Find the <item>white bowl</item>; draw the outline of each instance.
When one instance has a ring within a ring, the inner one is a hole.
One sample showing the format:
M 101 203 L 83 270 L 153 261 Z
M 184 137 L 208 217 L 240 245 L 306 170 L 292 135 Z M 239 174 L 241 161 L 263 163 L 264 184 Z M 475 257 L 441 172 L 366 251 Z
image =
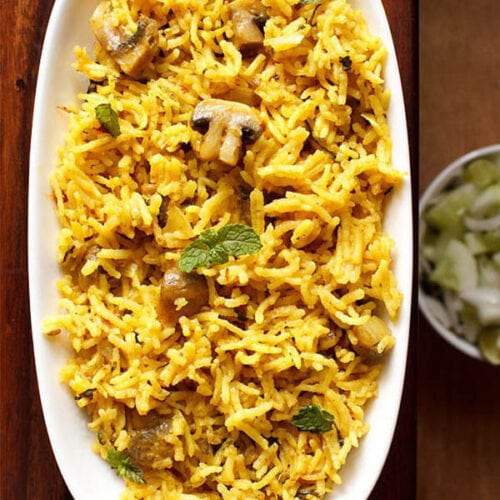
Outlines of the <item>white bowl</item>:
M 438 174 L 423 193 L 419 201 L 419 249 L 426 229 L 425 221 L 423 219 L 423 214 L 431 200 L 438 194 L 454 179 L 462 175 L 464 166 L 476 159 L 497 157 L 500 153 L 500 144 L 494 144 L 474 150 L 460 157 L 454 161 Z M 465 339 L 461 337 L 445 326 L 436 315 L 432 307 L 429 303 L 428 295 L 423 291 L 420 278 L 421 273 L 419 268 L 419 277 L 418 300 L 419 307 L 424 316 L 436 331 L 450 344 L 465 354 L 471 357 L 479 360 L 486 361 L 479 348 Z

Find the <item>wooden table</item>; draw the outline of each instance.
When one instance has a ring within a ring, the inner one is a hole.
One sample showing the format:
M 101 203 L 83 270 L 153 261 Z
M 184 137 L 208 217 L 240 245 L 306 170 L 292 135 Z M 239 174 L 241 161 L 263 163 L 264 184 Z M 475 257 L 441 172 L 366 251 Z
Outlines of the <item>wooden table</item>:
M 5 500 L 55 500 L 71 498 L 55 463 L 44 426 L 39 399 L 33 360 L 29 313 L 27 264 L 27 197 L 31 116 L 41 47 L 53 0 L 8 0 L 0 12 L 2 50 L 0 92 L 1 120 L 0 277 L 0 347 L 1 351 L 0 370 L 1 411 L 0 418 L 0 450 L 1 454 L 0 499 Z M 412 342 L 408 375 L 400 417 L 394 442 L 384 470 L 372 496 L 373 499 L 412 499 L 415 491 L 415 401 L 414 358 L 415 346 Z M 384 0 L 397 48 L 406 97 L 414 166 L 416 164 L 417 125 L 416 74 L 416 0 Z
M 500 3 L 496 0 L 420 0 L 420 191 L 424 190 L 434 176 L 456 158 L 473 149 L 500 141 L 499 115 L 500 103 L 500 51 L 500 33 L 498 26 Z M 418 337 L 418 455 L 418 498 L 425 500 L 444 499 L 465 500 L 474 499 L 487 500 L 500 498 L 500 369 L 468 358 L 445 343 L 421 317 Z

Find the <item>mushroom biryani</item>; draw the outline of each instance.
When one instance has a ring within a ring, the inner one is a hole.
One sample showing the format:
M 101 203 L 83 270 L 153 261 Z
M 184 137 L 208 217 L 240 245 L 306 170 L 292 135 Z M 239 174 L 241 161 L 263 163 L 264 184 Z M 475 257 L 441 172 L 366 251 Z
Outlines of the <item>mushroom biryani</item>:
M 343 0 L 105 0 L 98 5 L 89 22 L 96 41 L 94 53 L 77 46 L 75 68 L 89 79 L 88 90 L 79 96 L 80 103 L 64 109 L 69 117 L 68 133 L 51 180 L 60 225 L 57 255 L 64 275 L 59 283 L 61 313 L 44 321 L 46 335 L 69 339 L 73 354 L 61 372 L 96 436 L 95 450 L 126 482 L 125 498 L 280 499 L 321 498 L 342 481 L 338 472 L 369 427 L 363 420 L 367 402 L 375 397 L 384 354 L 395 342 L 386 318 L 395 319 L 402 299 L 391 266 L 392 239 L 381 230 L 385 200 L 404 175 L 391 165 L 391 143 L 386 118 L 389 96 L 382 77 L 386 48 L 369 32 L 361 14 Z

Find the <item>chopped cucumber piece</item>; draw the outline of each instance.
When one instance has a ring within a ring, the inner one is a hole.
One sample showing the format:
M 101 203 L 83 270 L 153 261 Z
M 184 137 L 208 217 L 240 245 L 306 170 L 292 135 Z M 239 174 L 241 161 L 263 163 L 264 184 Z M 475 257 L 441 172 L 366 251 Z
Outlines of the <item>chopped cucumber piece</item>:
M 492 253 L 500 252 L 500 230 L 496 230 L 481 232 L 466 232 L 463 237 L 465 243 L 473 254 L 476 255 L 487 253 Z M 439 244 L 439 239 L 437 235 L 433 241 Z M 423 240 L 427 243 L 425 239 Z
M 449 192 L 445 193 L 443 197 L 433 206 L 426 212 L 425 217 L 426 222 L 435 228 L 444 230 L 457 236 L 463 235 L 463 215 L 475 198 L 477 194 L 477 190 L 473 184 L 464 184 Z
M 500 251 L 500 230 L 496 230 L 488 231 L 482 233 L 478 233 L 478 235 L 481 240 L 484 247 L 487 252 L 495 252 Z
M 428 231 L 425 236 L 423 242 L 423 247 L 424 255 L 429 261 L 435 262 L 439 260 L 446 252 L 447 246 L 450 240 L 455 239 L 455 235 L 448 232 L 432 232 Z
M 471 162 L 466 166 L 463 175 L 464 182 L 469 182 L 480 188 L 484 188 L 500 179 L 500 168 L 493 162 L 485 158 L 481 158 Z
M 484 242 L 481 234 L 474 232 L 466 232 L 464 235 L 464 241 L 473 255 L 476 255 L 487 252 L 488 250 Z
M 494 216 L 500 214 L 500 184 L 494 184 L 489 186 L 479 194 L 471 205 L 469 211 L 475 218 L 485 218 Z
M 452 239 L 447 243 L 446 250 L 437 262 L 436 267 L 430 275 L 430 280 L 446 289 L 456 291 L 460 291 L 471 288 L 477 287 L 478 277 L 477 266 L 476 261 L 472 253 L 464 243 L 458 240 Z
M 500 267 L 494 259 L 489 256 L 485 255 L 481 255 L 476 259 L 478 270 L 478 283 L 483 287 L 487 287 L 500 290 Z
M 500 328 L 497 326 L 493 326 L 482 329 L 479 334 L 478 343 L 481 351 L 485 358 L 491 363 L 496 365 L 500 365 Z

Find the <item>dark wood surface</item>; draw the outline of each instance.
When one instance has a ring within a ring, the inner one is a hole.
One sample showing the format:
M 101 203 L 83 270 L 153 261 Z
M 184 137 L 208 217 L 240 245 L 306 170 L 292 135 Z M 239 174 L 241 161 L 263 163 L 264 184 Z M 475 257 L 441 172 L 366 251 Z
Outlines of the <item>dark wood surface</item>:
M 0 160 L 0 384 L 0 500 L 52 500 L 71 499 L 54 459 L 44 425 L 39 398 L 33 359 L 29 312 L 27 258 L 27 202 L 30 136 L 32 111 L 38 66 L 44 35 L 53 0 L 10 0 L 1 2 L 0 19 L 2 36 L 1 49 L 0 112 L 1 155 Z M 409 363 L 402 406 L 394 441 L 384 469 L 372 495 L 372 500 L 387 499 L 412 499 L 415 495 L 416 431 L 415 330 L 410 347 Z M 397 51 L 405 93 L 412 151 L 412 164 L 416 166 L 417 128 L 417 54 L 416 0 L 384 0 Z
M 500 141 L 498 112 L 500 108 L 500 31 L 498 27 L 500 4 L 497 0 L 420 0 L 420 192 L 449 163 L 468 151 Z M 442 499 L 467 500 L 471 499 L 492 500 L 500 498 L 500 369 L 466 357 L 442 340 L 421 316 L 418 337 L 418 444 L 418 498 L 424 500 L 438 500 Z

